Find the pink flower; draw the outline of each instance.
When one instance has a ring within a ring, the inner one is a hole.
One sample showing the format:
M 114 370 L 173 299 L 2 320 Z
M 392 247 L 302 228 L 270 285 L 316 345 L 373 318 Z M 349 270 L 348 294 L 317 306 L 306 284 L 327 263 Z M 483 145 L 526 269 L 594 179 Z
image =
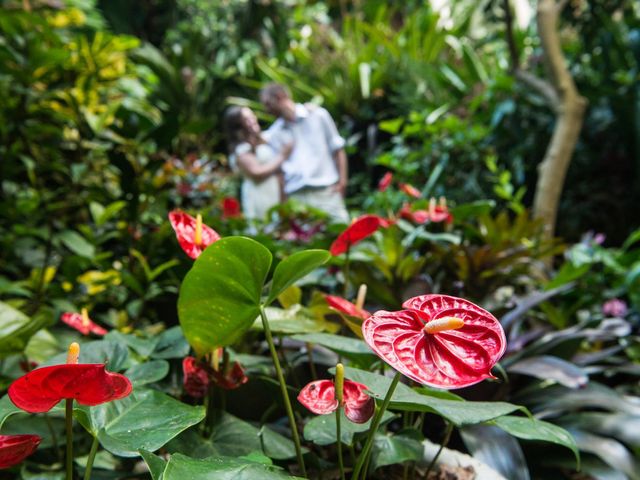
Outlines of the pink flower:
M 379 182 L 378 187 L 379 192 L 384 192 L 390 185 L 392 181 L 393 177 L 393 173 L 391 172 L 386 172 Z
M 92 333 L 99 336 L 104 336 L 109 332 L 95 323 L 88 316 L 87 311 L 84 307 L 81 313 L 64 312 L 61 316 L 61 321 L 75 329 L 84 335 L 88 335 Z
M 334 382 L 330 380 L 319 380 L 307 384 L 300 392 L 298 396 L 298 401 L 312 412 L 320 415 L 332 413 L 338 408 L 339 404 L 336 394 Z M 355 423 L 366 423 L 373 415 L 375 408 L 375 401 L 364 392 L 369 388 L 362 384 L 348 380 L 344 380 L 343 389 L 343 405 L 345 414 L 348 419 Z
M 627 314 L 628 310 L 627 304 L 624 301 L 617 298 L 613 298 L 604 303 L 602 307 L 602 311 L 605 316 L 610 317 L 623 317 Z
M 401 183 L 399 186 L 400 190 L 407 194 L 408 195 L 415 198 L 420 198 L 421 196 L 421 192 L 413 186 L 410 184 Z
M 365 341 L 377 355 L 398 371 L 419 383 L 445 389 L 460 388 L 475 384 L 487 378 L 492 378 L 491 369 L 504 353 L 506 346 L 505 334 L 498 320 L 487 311 L 464 299 L 443 295 L 424 295 L 409 299 L 403 303 L 404 310 L 392 312 L 378 311 L 363 322 L 362 329 Z
M 206 247 L 220 239 L 220 235 L 214 230 L 203 223 L 200 215 L 195 218 L 179 210 L 175 210 L 169 213 L 169 219 L 177 237 L 179 243 L 181 247 L 190 258 L 195 259 L 199 256 Z

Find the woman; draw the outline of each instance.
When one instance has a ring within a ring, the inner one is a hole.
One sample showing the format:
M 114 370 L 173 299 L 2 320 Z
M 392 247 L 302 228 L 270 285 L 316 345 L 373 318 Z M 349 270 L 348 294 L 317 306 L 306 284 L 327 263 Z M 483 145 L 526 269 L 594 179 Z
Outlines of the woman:
M 241 188 L 241 201 L 244 215 L 248 219 L 264 219 L 268 210 L 280 202 L 281 194 L 280 181 L 277 174 L 282 164 L 289 156 L 293 147 L 293 143 L 286 144 L 280 152 L 276 152 L 269 144 L 263 133 L 255 115 L 248 107 L 232 106 L 225 112 L 225 124 L 230 152 L 230 162 L 233 169 L 242 172 L 243 180 Z

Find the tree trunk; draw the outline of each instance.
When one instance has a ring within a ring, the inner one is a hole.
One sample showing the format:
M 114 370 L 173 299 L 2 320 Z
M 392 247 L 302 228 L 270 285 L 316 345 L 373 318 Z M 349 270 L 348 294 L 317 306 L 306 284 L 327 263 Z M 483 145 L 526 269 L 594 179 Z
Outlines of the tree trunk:
M 543 159 L 538 168 L 539 175 L 535 192 L 533 213 L 536 218 L 542 219 L 545 225 L 545 235 L 550 239 L 554 234 L 561 195 L 566 175 L 581 129 L 587 103 L 585 98 L 580 95 L 567 68 L 562 52 L 558 29 L 558 18 L 564 2 L 558 3 L 554 0 L 539 0 L 537 11 L 537 23 L 545 60 L 553 88 L 560 103 L 551 106 L 556 110 L 557 116 L 553 134 Z

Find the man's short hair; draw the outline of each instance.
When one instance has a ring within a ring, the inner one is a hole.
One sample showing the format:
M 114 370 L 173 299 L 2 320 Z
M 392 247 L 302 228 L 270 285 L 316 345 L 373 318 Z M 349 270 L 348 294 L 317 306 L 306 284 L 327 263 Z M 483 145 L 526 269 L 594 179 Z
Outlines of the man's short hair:
M 291 95 L 289 89 L 284 85 L 279 83 L 270 83 L 263 87 L 260 91 L 260 98 L 268 98 L 270 99 L 284 96 L 291 99 Z

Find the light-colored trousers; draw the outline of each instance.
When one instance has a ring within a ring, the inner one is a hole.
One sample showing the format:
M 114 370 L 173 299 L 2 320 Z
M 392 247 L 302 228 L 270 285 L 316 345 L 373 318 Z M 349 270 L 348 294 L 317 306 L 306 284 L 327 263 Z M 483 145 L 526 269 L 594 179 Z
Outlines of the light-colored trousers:
M 332 220 L 336 222 L 349 223 L 350 219 L 342 195 L 337 191 L 335 191 L 333 186 L 327 187 L 307 187 L 288 195 L 288 197 L 294 199 L 299 202 L 321 210 L 329 214 Z

